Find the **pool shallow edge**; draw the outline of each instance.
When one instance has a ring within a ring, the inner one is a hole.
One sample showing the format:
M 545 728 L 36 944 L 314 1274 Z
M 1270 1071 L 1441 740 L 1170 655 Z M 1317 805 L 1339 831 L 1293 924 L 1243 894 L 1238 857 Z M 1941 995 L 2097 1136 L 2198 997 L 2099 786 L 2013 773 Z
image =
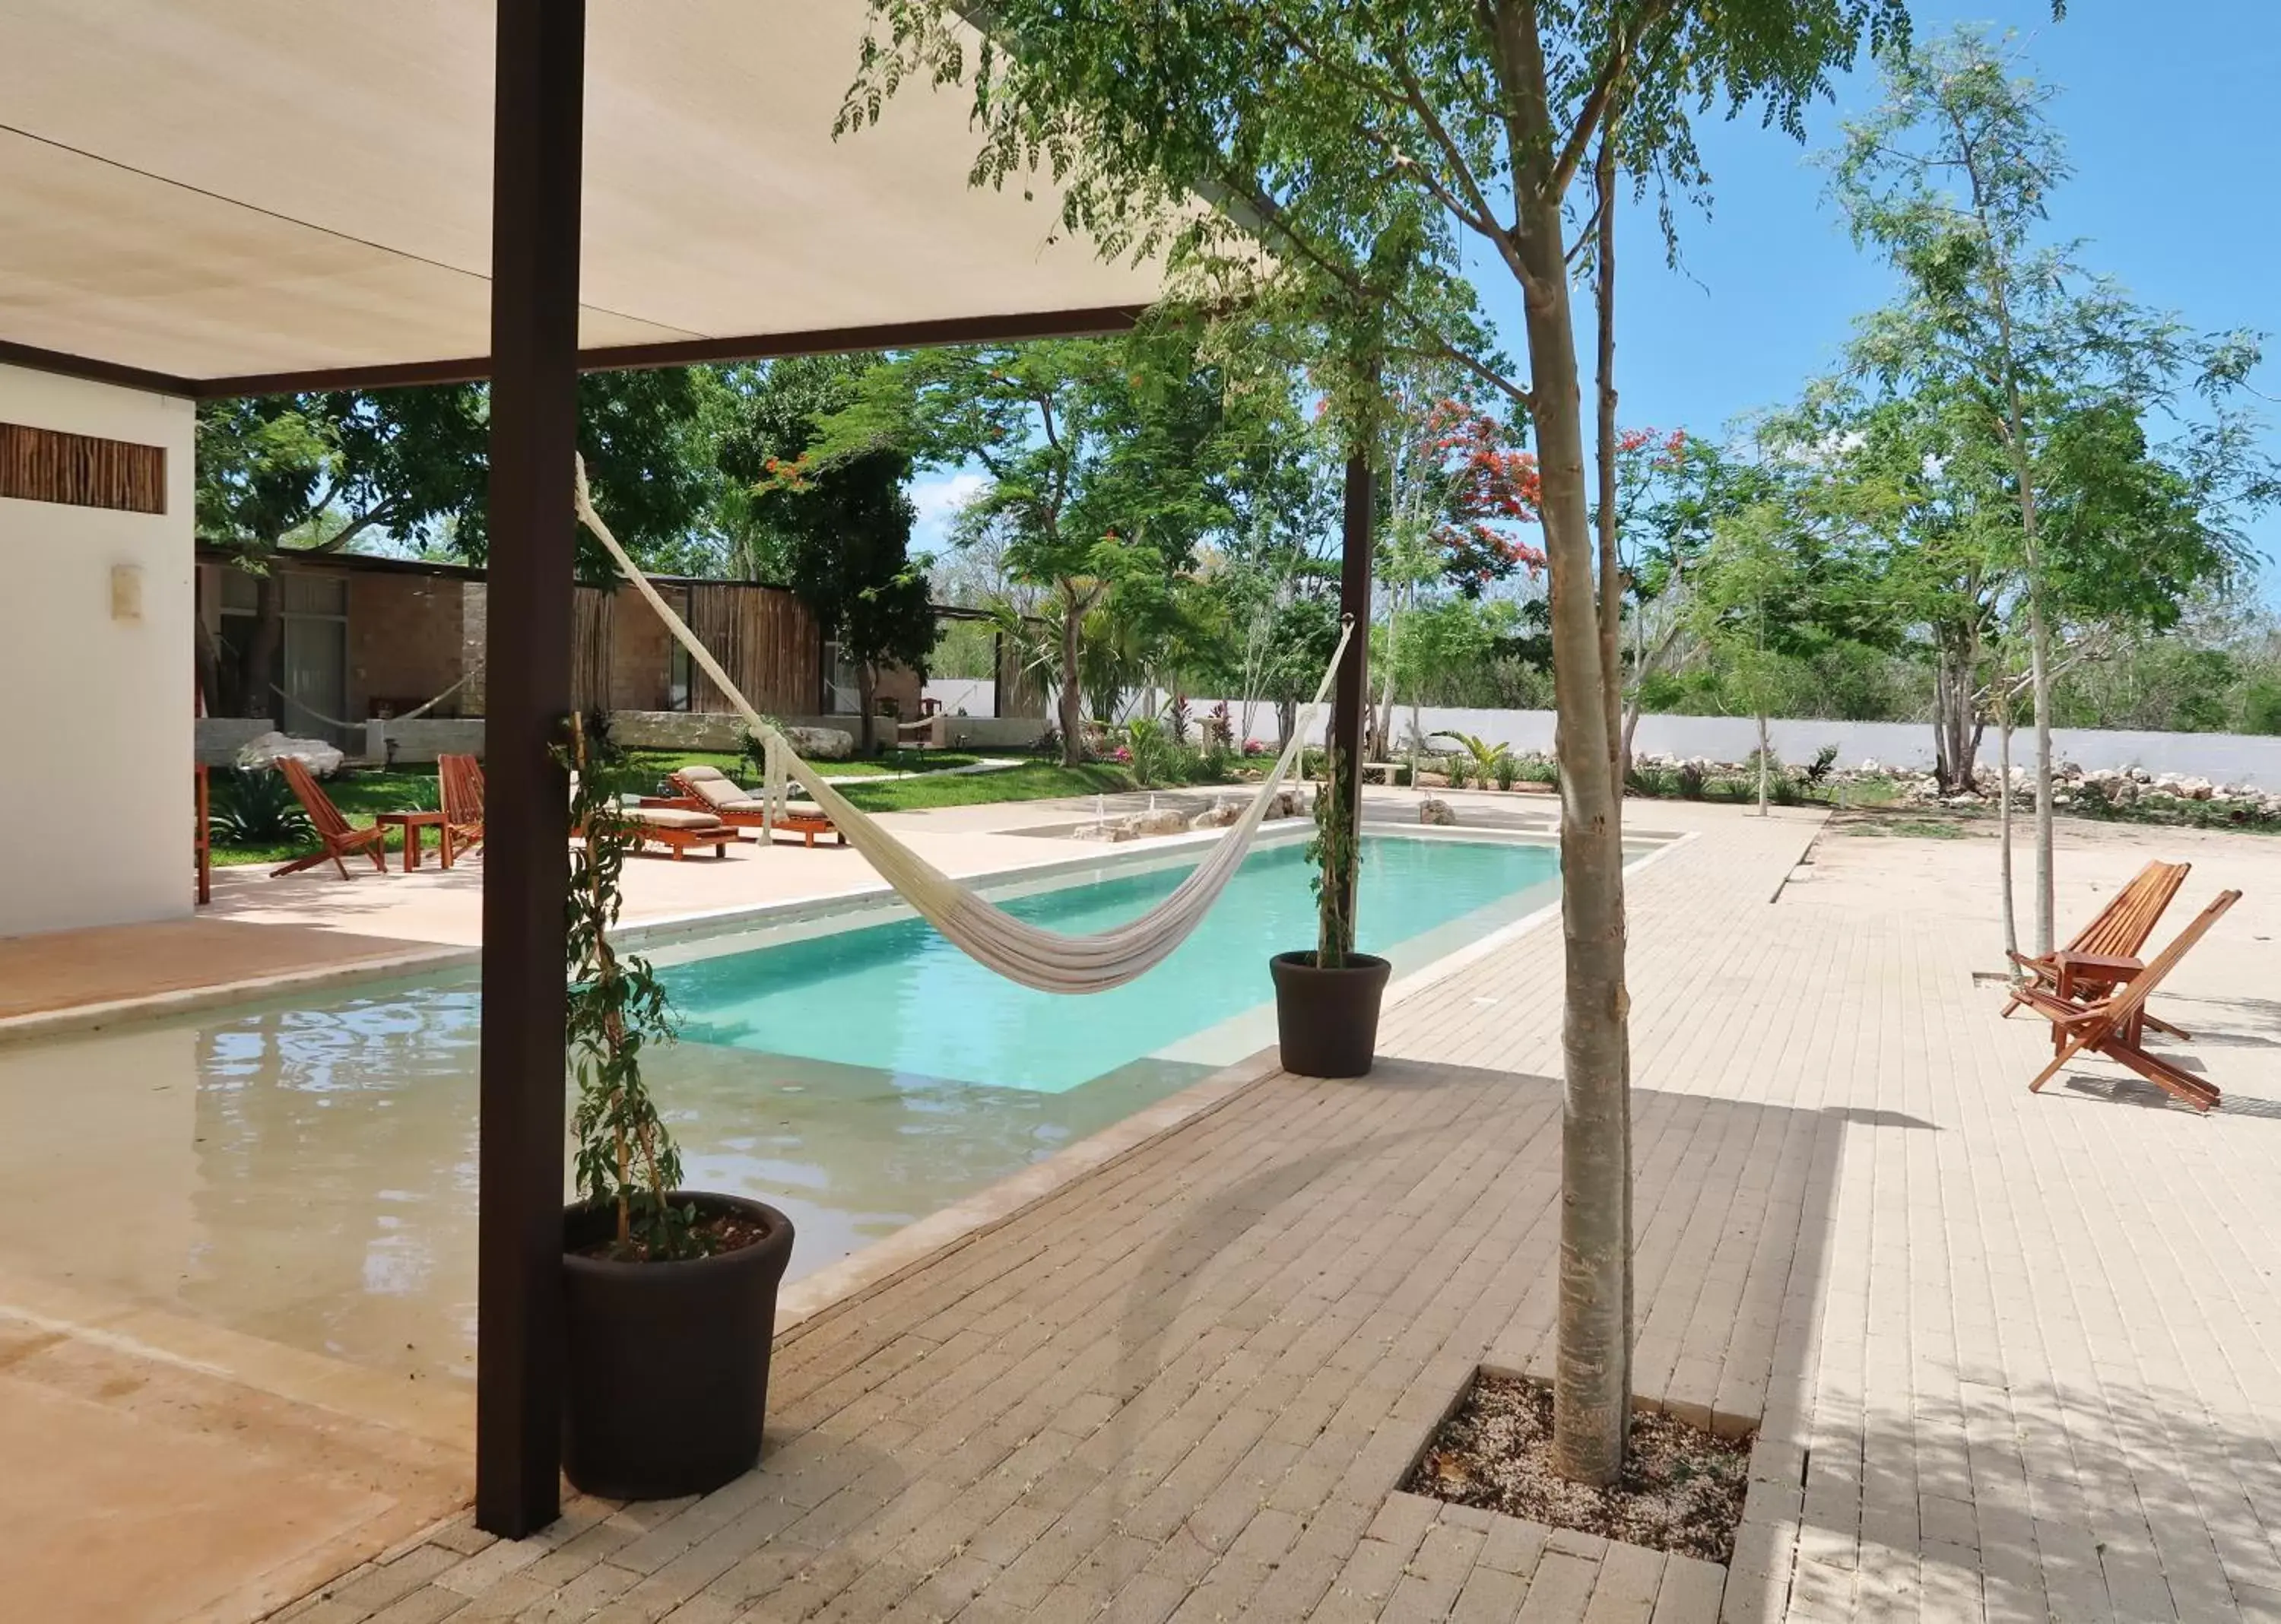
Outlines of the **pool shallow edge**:
M 1275 1046 L 1271 1045 L 1133 1114 L 784 1288 L 779 1298 L 776 1333 L 780 1345 L 841 1312 L 851 1311 L 878 1291 L 1012 1221 L 1079 1179 L 1125 1159 L 1162 1137 L 1213 1113 L 1282 1070 Z M 1391 1009 L 1559 916 L 1557 900 L 1396 980 L 1387 990 L 1384 1008 Z M 1694 831 L 1653 836 L 1658 844 L 1625 865 L 1626 878 L 1699 836 Z

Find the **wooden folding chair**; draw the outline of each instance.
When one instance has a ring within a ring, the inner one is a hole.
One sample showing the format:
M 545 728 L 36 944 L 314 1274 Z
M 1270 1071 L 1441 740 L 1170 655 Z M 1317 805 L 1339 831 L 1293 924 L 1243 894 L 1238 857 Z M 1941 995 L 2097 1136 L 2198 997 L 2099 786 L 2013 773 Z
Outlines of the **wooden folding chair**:
M 440 806 L 444 816 L 441 838 L 442 864 L 448 870 L 460 854 L 476 850 L 483 841 L 484 779 L 478 760 L 472 754 L 444 754 L 437 755 Z
M 342 857 L 347 853 L 362 850 L 369 855 L 375 868 L 385 872 L 384 842 L 386 831 L 376 825 L 361 829 L 352 828 L 298 758 L 280 755 L 274 762 L 299 801 L 324 848 L 319 853 L 290 862 L 274 870 L 271 878 L 280 878 L 332 860 L 344 880 L 352 877 Z
M 2142 1048 L 2146 1000 L 2243 893 L 2237 890 L 2223 891 L 2155 957 L 2106 996 L 2083 1006 L 2037 987 L 2020 987 L 2017 997 L 2053 1022 L 2056 1055 L 2030 1085 L 2037 1092 L 2077 1055 L 2088 1050 L 2115 1059 L 2179 1100 L 2206 1112 L 2220 1102 L 2217 1087 Z
M 2028 978 L 2022 985 L 2032 986 L 2080 1005 L 2112 990 L 2138 970 L 2138 955 L 2190 871 L 2191 864 L 2153 862 L 2116 893 L 2075 939 L 2053 953 L 2030 956 L 2014 952 L 2009 956 Z M 2015 993 L 2002 1013 L 2007 1017 L 2027 1001 Z

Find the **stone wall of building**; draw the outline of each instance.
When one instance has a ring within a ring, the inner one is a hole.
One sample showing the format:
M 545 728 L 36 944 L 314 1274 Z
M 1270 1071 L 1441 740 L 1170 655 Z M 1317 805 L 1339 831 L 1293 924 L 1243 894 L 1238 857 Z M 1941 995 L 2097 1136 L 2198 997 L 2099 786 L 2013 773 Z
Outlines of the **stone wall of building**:
M 361 721 L 383 708 L 398 715 L 428 702 L 459 681 L 465 670 L 465 607 L 469 584 L 455 576 L 432 576 L 410 573 L 351 571 L 346 576 L 348 615 L 347 684 L 348 718 Z M 425 714 L 440 718 L 460 715 L 464 688 Z

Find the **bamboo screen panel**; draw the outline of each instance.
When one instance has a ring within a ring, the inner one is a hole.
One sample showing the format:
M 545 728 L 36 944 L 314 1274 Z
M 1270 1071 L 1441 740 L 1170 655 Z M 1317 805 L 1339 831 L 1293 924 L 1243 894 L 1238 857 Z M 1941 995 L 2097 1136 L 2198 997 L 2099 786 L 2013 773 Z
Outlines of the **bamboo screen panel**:
M 166 512 L 166 451 L 162 448 L 9 423 L 0 423 L 0 497 L 153 514 Z
M 574 589 L 572 669 L 572 704 L 581 711 L 607 710 L 610 706 L 614 646 L 614 592 L 581 585 Z
M 790 716 L 814 714 L 820 694 L 822 648 L 816 621 L 795 596 L 780 589 L 739 583 L 699 583 L 690 588 L 690 625 L 755 707 L 766 715 Z M 731 712 L 734 706 L 701 671 L 696 675 L 692 709 L 710 713 Z

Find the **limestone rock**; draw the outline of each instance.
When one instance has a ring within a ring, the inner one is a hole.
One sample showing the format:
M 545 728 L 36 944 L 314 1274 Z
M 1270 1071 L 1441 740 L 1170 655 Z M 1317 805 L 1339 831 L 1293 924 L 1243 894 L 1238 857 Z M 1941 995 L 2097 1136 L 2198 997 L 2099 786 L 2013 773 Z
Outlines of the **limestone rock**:
M 1125 821 L 1132 825 L 1135 836 L 1144 838 L 1181 832 L 1188 827 L 1187 818 L 1174 807 L 1152 809 L 1133 815 Z
M 1241 818 L 1245 805 L 1241 799 L 1223 796 L 1208 808 L 1190 817 L 1187 826 L 1194 831 L 1231 827 Z
M 281 731 L 269 731 L 250 741 L 236 753 L 236 766 L 253 771 L 268 767 L 282 757 L 298 758 L 315 777 L 327 778 L 338 770 L 345 759 L 343 751 L 323 740 L 291 737 Z
M 1454 810 L 1447 800 L 1437 797 L 1429 796 L 1421 800 L 1419 805 L 1419 820 L 1421 824 L 1432 826 L 1456 826 L 1458 821 Z
M 1137 830 L 1133 827 L 1131 819 L 1118 819 L 1080 825 L 1073 831 L 1071 839 L 1108 843 L 1122 843 L 1137 838 Z
M 793 727 L 785 730 L 785 736 L 797 754 L 808 761 L 845 761 L 854 755 L 855 737 L 839 729 L 814 727 Z

